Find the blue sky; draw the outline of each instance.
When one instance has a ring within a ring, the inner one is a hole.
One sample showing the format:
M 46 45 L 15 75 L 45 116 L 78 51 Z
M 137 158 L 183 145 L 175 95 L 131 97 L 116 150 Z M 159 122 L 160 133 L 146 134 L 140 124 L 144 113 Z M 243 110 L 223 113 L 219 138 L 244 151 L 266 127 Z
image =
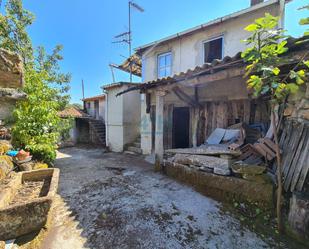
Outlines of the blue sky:
M 36 15 L 36 21 L 29 31 L 35 45 L 44 45 L 47 49 L 51 49 L 57 44 L 62 44 L 64 48 L 64 60 L 61 64 L 61 70 L 72 73 L 71 91 L 72 103 L 79 102 L 82 96 L 81 89 L 81 78 L 85 81 L 85 96 L 101 94 L 100 85 L 111 83 L 112 79 L 109 63 L 120 63 L 127 54 L 127 46 L 112 43 L 114 36 L 127 30 L 127 0 L 46 0 L 42 1 L 32 0 L 24 0 L 24 6 Z M 134 12 L 132 21 L 133 31 L 133 48 L 142 45 L 219 17 L 248 7 L 250 0 L 195 0 L 191 1 L 177 0 L 137 0 L 135 1 L 145 9 L 145 13 Z M 306 11 L 298 11 L 297 8 L 304 5 L 309 0 L 295 0 L 288 4 L 286 11 L 286 28 L 292 36 L 300 36 L 305 29 L 298 26 L 298 20 L 307 14 Z M 129 81 L 129 75 L 115 70 L 116 81 Z

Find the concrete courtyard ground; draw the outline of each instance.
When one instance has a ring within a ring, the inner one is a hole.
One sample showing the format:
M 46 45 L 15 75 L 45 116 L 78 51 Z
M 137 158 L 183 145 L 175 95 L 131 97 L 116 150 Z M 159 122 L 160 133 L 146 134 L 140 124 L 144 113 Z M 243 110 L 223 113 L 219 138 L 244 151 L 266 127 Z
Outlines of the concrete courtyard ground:
M 61 172 L 59 187 L 59 197 L 56 202 L 51 229 L 43 242 L 43 248 L 55 249 L 68 248 L 104 248 L 109 249 L 144 248 L 148 249 L 160 248 L 164 249 L 191 248 L 278 248 L 271 239 L 263 238 L 242 226 L 240 222 L 230 214 L 222 211 L 220 203 L 198 193 L 189 187 L 181 184 L 159 173 L 154 173 L 151 165 L 144 161 L 142 157 L 132 155 L 112 153 L 106 153 L 101 149 L 93 149 L 77 147 L 62 150 L 56 162 L 56 167 L 60 168 Z M 280 248 L 286 247 L 280 244 Z

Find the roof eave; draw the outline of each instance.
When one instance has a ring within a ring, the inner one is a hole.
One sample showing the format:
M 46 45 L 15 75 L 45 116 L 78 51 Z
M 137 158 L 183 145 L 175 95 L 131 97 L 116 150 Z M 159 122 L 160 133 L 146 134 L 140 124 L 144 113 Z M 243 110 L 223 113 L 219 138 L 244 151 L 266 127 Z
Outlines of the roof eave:
M 218 18 L 206 23 L 197 26 L 167 37 L 150 43 L 146 44 L 135 49 L 136 53 L 141 54 L 143 50 L 144 50 L 152 46 L 155 46 L 161 43 L 169 41 L 192 33 L 208 27 L 216 24 L 221 23 L 240 16 L 251 12 L 277 3 L 280 1 L 278 0 L 268 0 L 270 1 L 262 2 L 262 3 L 251 6 L 250 7 L 231 14 Z M 292 0 L 289 0 L 285 2 L 288 2 Z

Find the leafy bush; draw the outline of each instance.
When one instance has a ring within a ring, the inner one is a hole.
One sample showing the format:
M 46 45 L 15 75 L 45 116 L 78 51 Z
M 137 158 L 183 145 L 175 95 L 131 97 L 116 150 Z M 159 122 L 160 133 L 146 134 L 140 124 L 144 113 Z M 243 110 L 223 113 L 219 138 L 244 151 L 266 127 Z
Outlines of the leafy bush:
M 26 85 L 24 90 L 28 95 L 27 99 L 19 102 L 14 112 L 14 115 L 16 122 L 12 130 L 13 142 L 14 147 L 23 148 L 30 151 L 35 158 L 48 163 L 52 162 L 56 156 L 55 149 L 56 151 L 56 145 L 59 135 L 59 129 L 60 119 L 57 114 L 59 104 L 54 100 L 55 90 L 49 87 L 44 81 L 46 79 L 46 75 L 43 71 L 39 73 L 34 70 L 27 70 L 26 77 Z

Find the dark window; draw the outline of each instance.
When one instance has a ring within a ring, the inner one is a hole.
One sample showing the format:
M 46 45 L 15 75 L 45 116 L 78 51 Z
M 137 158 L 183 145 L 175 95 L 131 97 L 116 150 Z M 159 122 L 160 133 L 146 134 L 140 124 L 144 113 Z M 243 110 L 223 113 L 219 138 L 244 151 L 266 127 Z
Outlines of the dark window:
M 204 45 L 204 62 L 206 63 L 210 63 L 215 59 L 222 59 L 223 49 L 223 37 L 215 39 L 205 42 Z

